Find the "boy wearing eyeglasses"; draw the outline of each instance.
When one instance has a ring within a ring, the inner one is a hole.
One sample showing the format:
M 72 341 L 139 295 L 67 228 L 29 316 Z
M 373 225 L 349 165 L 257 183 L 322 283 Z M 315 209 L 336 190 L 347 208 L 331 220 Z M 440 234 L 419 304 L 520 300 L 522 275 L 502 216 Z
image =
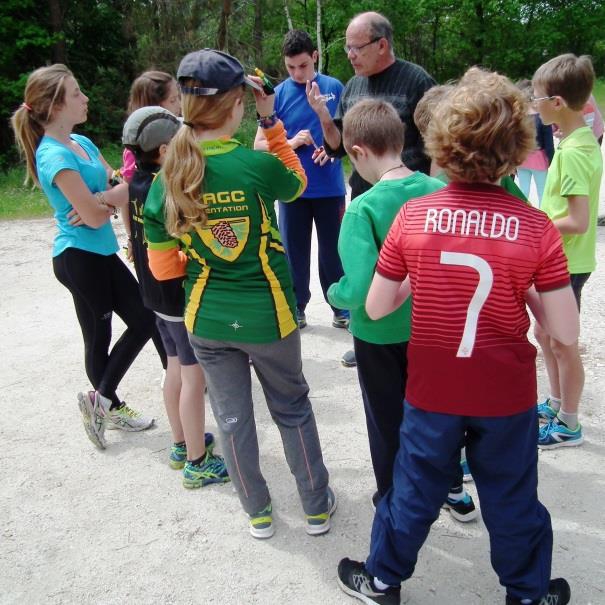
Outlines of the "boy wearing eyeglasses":
M 532 100 L 544 124 L 557 124 L 562 134 L 562 139 L 555 152 L 548 174 L 541 208 L 550 217 L 561 234 L 576 302 L 580 309 L 582 288 L 596 267 L 596 230 L 598 214 L 599 192 L 603 166 L 601 152 L 593 133 L 584 121 L 583 108 L 591 93 L 596 78 L 590 57 L 565 54 L 549 60 L 536 71 L 533 78 L 534 95 Z M 578 340 L 566 346 L 548 335 L 538 322 L 535 327 L 535 335 L 542 349 L 550 385 L 550 396 L 542 403 L 538 404 L 538 415 L 543 425 L 540 429 L 538 445 L 546 449 L 580 445 L 583 441 L 582 427 L 578 421 L 578 409 L 584 383 L 584 371 L 578 348 Z

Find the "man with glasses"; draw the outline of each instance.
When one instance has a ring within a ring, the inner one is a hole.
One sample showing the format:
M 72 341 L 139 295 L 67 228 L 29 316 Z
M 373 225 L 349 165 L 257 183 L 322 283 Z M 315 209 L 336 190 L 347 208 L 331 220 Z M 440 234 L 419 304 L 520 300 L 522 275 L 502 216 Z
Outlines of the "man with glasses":
M 429 175 L 430 159 L 425 155 L 422 139 L 414 123 L 413 117 L 416 105 L 427 90 L 437 83 L 421 66 L 395 57 L 393 49 L 393 29 L 388 19 L 378 12 L 365 12 L 354 17 L 347 26 L 344 49 L 356 75 L 346 84 L 333 119 L 328 109 L 325 97 L 316 82 L 307 82 L 307 95 L 309 103 L 320 119 L 324 138 L 323 143 L 326 150 L 332 156 L 341 157 L 346 154 L 342 142 L 342 120 L 347 111 L 362 98 L 373 97 L 387 101 L 395 107 L 405 127 L 402 161 L 411 170 L 419 170 Z M 349 181 L 352 199 L 369 189 L 371 185 L 354 170 Z M 342 358 L 343 366 L 352 367 L 356 365 L 354 351 L 347 351 Z

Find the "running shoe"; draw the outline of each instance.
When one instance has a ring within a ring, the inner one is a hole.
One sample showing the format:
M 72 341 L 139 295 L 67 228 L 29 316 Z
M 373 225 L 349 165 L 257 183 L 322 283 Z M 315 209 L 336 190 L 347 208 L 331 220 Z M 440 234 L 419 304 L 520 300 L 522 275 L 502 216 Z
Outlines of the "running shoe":
M 296 317 L 298 325 L 298 328 L 301 330 L 307 326 L 307 324 L 305 312 L 297 307 L 296 312 Z
M 154 417 L 145 417 L 139 412 L 131 408 L 123 401 L 118 408 L 110 409 L 107 415 L 107 429 L 114 430 L 118 429 L 129 432 L 136 432 L 148 429 L 154 425 L 155 421 Z
M 337 507 L 337 499 L 332 489 L 328 486 L 327 490 L 328 508 L 327 512 L 316 515 L 306 515 L 306 532 L 310 535 L 319 535 L 327 533 L 330 528 L 330 520 Z
M 169 463 L 170 467 L 176 470 L 180 470 L 184 467 L 187 460 L 187 450 L 185 444 L 181 444 L 173 443 L 169 457 Z M 206 452 L 212 453 L 215 443 L 215 439 L 213 433 L 205 433 L 205 446 Z
M 469 522 L 477 518 L 478 514 L 472 498 L 465 489 L 463 492 L 461 499 L 455 499 L 448 496 L 442 508 L 449 510 L 453 518 L 461 522 Z
M 347 594 L 367 604 L 388 605 L 400 605 L 400 594 L 401 590 L 400 586 L 389 587 L 384 590 L 380 590 L 375 586 L 373 577 L 368 573 L 363 562 L 359 562 L 344 558 L 339 562 L 337 574 L 337 581 L 340 588 Z
M 349 327 L 350 319 L 350 315 L 348 310 L 341 310 L 334 313 L 332 323 L 332 327 L 338 328 L 345 329 Z
M 571 592 L 570 587 L 567 581 L 561 577 L 550 581 L 549 585 L 548 592 L 545 596 L 538 600 L 533 600 L 530 605 L 565 605 L 570 602 Z M 522 605 L 522 600 L 508 595 L 506 597 L 506 605 Z
M 274 529 L 272 515 L 272 505 L 270 502 L 266 507 L 257 513 L 249 515 L 249 529 L 252 536 L 259 539 L 266 539 L 272 537 L 274 534 Z
M 215 483 L 224 483 L 230 481 L 224 461 L 222 457 L 207 452 L 201 465 L 196 465 L 187 460 L 183 470 L 183 486 L 190 489 L 200 488 Z
M 78 405 L 82 415 L 83 424 L 87 435 L 89 439 L 98 449 L 106 449 L 106 442 L 104 438 L 105 424 L 105 418 L 108 412 L 111 402 L 94 391 L 89 391 L 85 393 L 78 393 Z
M 550 405 L 550 398 L 547 398 L 544 402 L 537 404 L 537 411 L 539 422 L 543 423 L 547 423 L 554 419 L 557 415 L 557 411 L 553 409 Z
M 576 430 L 571 430 L 561 421 L 556 418 L 547 424 L 540 427 L 538 439 L 538 446 L 542 449 L 553 449 L 561 447 L 566 447 L 577 446 L 583 443 L 584 440 L 581 425 L 578 423 Z
M 342 356 L 341 360 L 341 364 L 345 367 L 356 367 L 357 363 L 356 362 L 356 356 L 354 350 L 349 350 Z

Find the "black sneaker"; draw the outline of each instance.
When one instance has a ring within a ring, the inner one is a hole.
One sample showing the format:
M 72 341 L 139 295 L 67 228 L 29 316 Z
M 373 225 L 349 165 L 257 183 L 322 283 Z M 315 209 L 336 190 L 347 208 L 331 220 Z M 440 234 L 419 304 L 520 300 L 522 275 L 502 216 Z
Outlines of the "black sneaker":
M 547 594 L 539 600 L 535 600 L 531 602 L 531 605 L 565 605 L 570 602 L 571 592 L 570 587 L 567 581 L 561 577 L 550 581 Z M 521 600 L 507 595 L 506 598 L 506 605 L 521 605 Z
M 307 326 L 306 316 L 304 311 L 298 308 L 296 310 L 296 316 L 299 329 L 301 330 Z
M 341 310 L 333 314 L 332 327 L 338 328 L 345 329 L 349 327 L 350 319 L 349 310 Z
M 375 587 L 372 576 L 366 571 L 364 563 L 345 558 L 340 561 L 338 568 L 338 576 L 337 580 L 340 587 L 345 593 L 367 604 L 392 605 L 400 605 L 400 586 L 394 587 L 390 587 L 385 590 L 380 590 Z
M 374 512 L 375 514 L 379 502 L 381 498 L 378 491 L 377 491 L 372 494 L 371 499 L 371 505 Z
M 466 490 L 462 489 L 462 496 L 460 499 L 456 499 L 448 497 L 444 503 L 443 508 L 448 509 L 453 518 L 463 523 L 471 521 L 477 518 L 478 514 L 473 500 Z
M 356 362 L 355 350 L 350 350 L 343 354 L 343 355 L 341 359 L 341 364 L 346 367 L 356 367 L 357 363 Z

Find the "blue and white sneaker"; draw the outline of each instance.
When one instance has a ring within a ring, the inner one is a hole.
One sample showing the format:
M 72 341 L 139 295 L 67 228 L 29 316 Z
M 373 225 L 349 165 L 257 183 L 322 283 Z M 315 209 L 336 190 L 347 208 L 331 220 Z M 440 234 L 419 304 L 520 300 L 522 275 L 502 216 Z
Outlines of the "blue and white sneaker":
M 579 422 L 576 430 L 572 430 L 556 418 L 547 424 L 539 428 L 538 445 L 541 449 L 553 449 L 561 447 L 566 447 L 577 446 L 583 443 L 583 437 L 582 428 Z
M 540 423 L 548 423 L 556 417 L 557 411 L 553 409 L 550 405 L 550 398 L 548 398 L 543 402 L 539 403 L 537 406 L 537 410 L 538 418 Z
M 470 470 L 467 460 L 463 458 L 460 463 L 462 469 L 463 477 L 463 482 L 471 482 L 473 481 L 473 477 Z

